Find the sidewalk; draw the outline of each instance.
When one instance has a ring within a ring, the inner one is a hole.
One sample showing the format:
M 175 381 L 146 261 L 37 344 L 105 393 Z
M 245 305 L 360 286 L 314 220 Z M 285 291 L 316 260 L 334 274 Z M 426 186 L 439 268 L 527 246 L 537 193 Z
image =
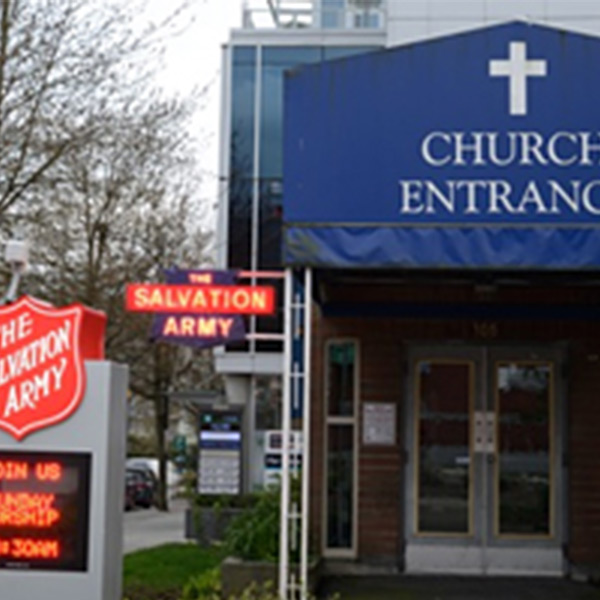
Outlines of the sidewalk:
M 181 500 L 170 500 L 170 512 L 160 512 L 154 508 L 148 509 L 138 509 L 124 514 L 123 549 L 124 554 L 138 550 L 153 547 L 167 543 L 178 542 L 183 543 L 187 541 L 184 536 L 184 512 L 188 502 Z
M 600 588 L 582 583 L 576 583 L 565 579 L 449 577 L 383 576 L 371 577 L 343 576 L 345 577 L 329 577 L 324 580 L 319 597 L 325 599 L 337 592 L 343 600 L 600 600 Z

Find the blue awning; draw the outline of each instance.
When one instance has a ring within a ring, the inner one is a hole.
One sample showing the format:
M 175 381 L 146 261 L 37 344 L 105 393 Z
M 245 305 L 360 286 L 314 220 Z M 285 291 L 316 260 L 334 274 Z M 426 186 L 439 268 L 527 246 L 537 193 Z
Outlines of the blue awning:
M 346 268 L 363 267 L 503 269 L 597 269 L 600 265 L 600 75 L 600 38 L 517 22 L 307 67 L 287 76 L 285 103 L 284 201 L 284 259 L 287 264 Z
M 543 267 L 549 269 L 600 269 L 600 231 L 595 228 L 520 228 L 464 227 L 430 228 L 323 226 L 319 227 L 288 227 L 285 233 L 285 261 L 288 265 L 349 268 L 365 266 L 387 268 L 484 268 L 529 269 Z

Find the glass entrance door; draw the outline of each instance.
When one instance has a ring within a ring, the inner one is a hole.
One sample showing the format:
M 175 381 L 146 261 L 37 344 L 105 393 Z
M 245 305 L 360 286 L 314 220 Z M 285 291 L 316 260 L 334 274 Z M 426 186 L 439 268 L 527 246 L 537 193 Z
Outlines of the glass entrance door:
M 560 520 L 560 465 L 558 459 L 561 449 L 556 375 L 559 362 L 558 353 L 527 350 L 478 349 L 421 349 L 413 351 L 411 359 L 411 398 L 406 419 L 409 463 L 406 491 L 406 569 L 410 572 L 517 573 L 562 574 L 562 562 Z
M 496 501 L 493 521 L 495 537 L 539 538 L 544 540 L 553 536 L 553 470 L 552 466 L 553 444 L 552 438 L 554 405 L 553 382 L 556 373 L 552 362 L 544 361 L 517 360 L 513 361 L 500 361 L 494 364 L 494 407 L 497 424 L 495 431 L 496 445 L 491 456 L 494 466 L 494 497 Z

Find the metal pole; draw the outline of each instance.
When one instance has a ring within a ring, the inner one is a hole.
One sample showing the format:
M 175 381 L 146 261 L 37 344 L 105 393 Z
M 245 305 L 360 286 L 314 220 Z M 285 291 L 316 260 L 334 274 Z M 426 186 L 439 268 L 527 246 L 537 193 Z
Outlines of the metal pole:
M 312 326 L 311 311 L 312 289 L 312 270 L 308 267 L 305 271 L 304 310 L 304 370 L 303 411 L 302 492 L 301 508 L 302 512 L 301 549 L 301 600 L 308 600 L 308 568 L 309 546 L 309 520 L 310 508 L 309 504 L 310 468 L 310 462 L 311 396 L 311 346 Z
M 283 404 L 282 417 L 282 464 L 281 487 L 280 516 L 279 580 L 279 596 L 281 600 L 287 600 L 287 593 L 289 562 L 289 517 L 290 495 L 290 459 L 291 411 L 291 379 L 292 325 L 291 321 L 293 288 L 293 277 L 291 268 L 287 268 L 285 273 L 284 312 L 284 328 L 285 338 L 284 342 L 283 389 L 282 400 Z
M 488 492 L 488 464 L 487 441 L 488 432 L 487 427 L 488 401 L 488 355 L 487 348 L 484 347 L 481 352 L 482 358 L 482 365 L 481 369 L 483 374 L 481 388 L 481 412 L 483 420 L 483 445 L 481 454 L 482 462 L 482 480 L 483 484 L 481 489 L 482 493 L 482 511 L 480 515 L 481 523 L 481 553 L 482 571 L 484 575 L 488 575 L 488 559 L 487 548 L 489 535 L 488 528 L 488 503 L 490 499 Z
M 12 271 L 11 280 L 8 288 L 0 303 L 4 305 L 14 302 L 16 300 L 21 276 L 21 271 L 19 267 L 12 266 Z
M 250 273 L 258 270 L 259 258 L 260 203 L 260 163 L 261 141 L 260 137 L 261 125 L 262 77 L 262 46 L 258 45 L 256 49 L 256 60 L 254 106 L 254 128 L 253 151 L 254 162 L 253 169 L 251 224 Z M 249 320 L 250 328 L 250 333 L 256 333 L 257 327 L 257 316 L 251 315 Z M 256 341 L 250 338 L 250 354 L 256 353 Z M 256 280 L 254 276 L 251 279 L 251 284 L 256 286 Z

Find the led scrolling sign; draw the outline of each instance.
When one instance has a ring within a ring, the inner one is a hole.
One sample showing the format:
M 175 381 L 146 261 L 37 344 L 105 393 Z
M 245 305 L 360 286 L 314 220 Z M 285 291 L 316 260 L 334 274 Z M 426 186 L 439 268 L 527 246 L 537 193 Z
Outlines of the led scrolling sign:
M 27 569 L 73 571 L 87 571 L 90 480 L 91 454 L 85 453 L 5 451 L 0 452 L 0 569 Z

